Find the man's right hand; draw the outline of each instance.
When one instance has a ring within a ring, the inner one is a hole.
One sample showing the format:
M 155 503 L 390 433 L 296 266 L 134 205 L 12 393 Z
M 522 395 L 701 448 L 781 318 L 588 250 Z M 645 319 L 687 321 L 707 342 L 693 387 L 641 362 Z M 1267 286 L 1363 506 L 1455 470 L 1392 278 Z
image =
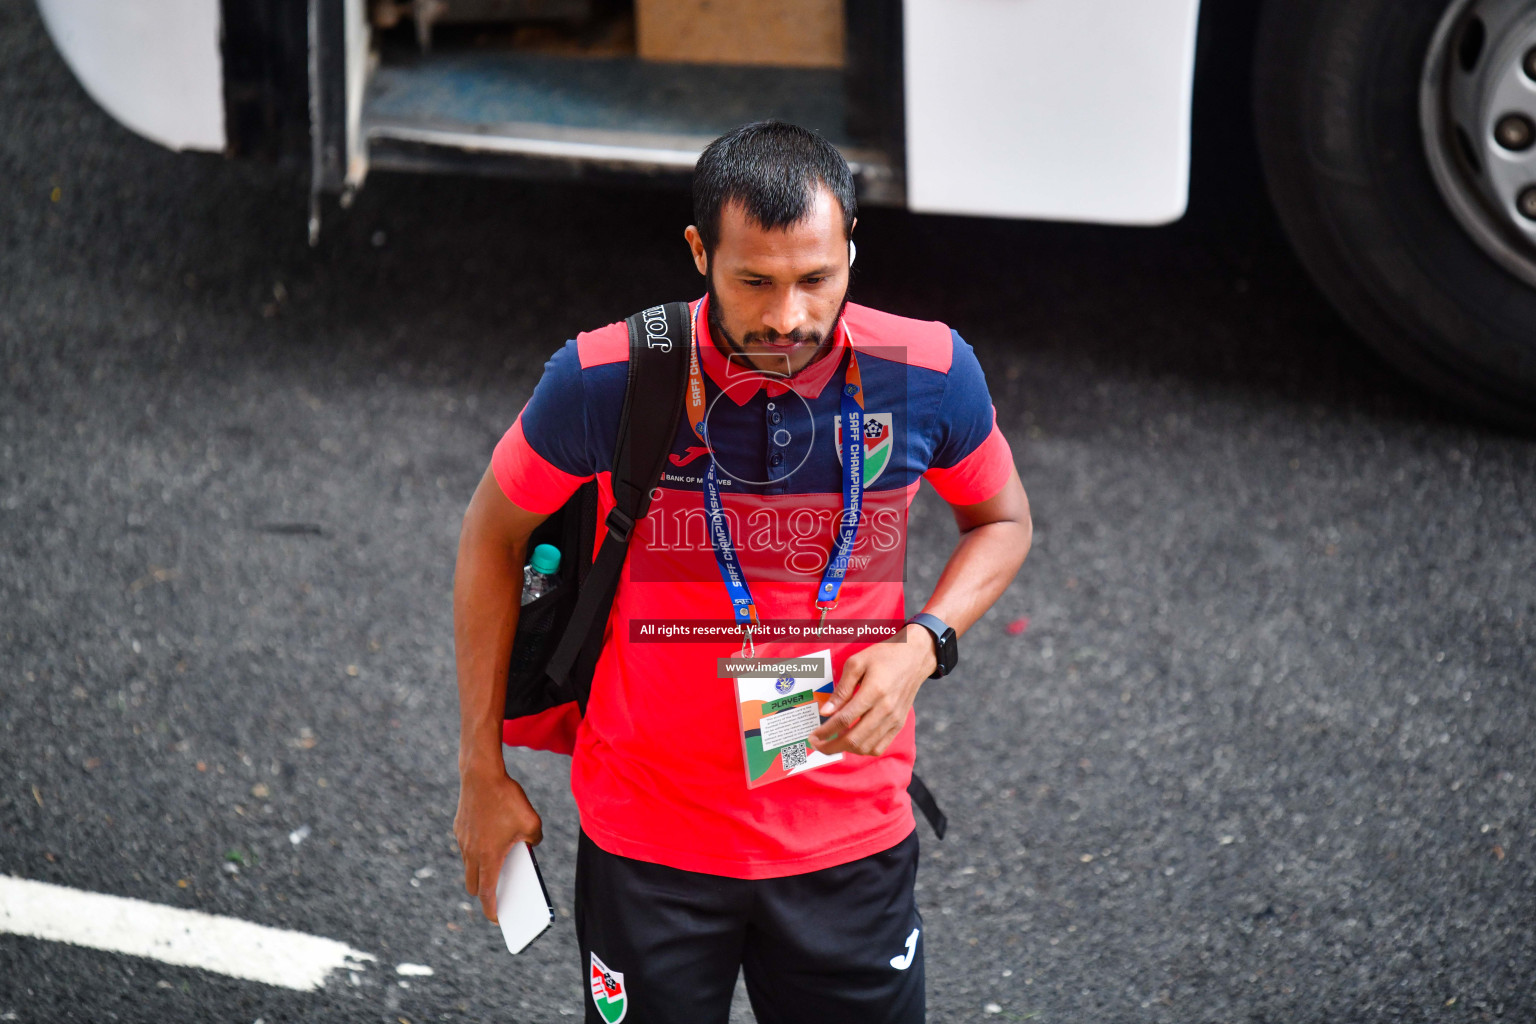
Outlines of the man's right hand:
M 466 891 L 479 898 L 485 918 L 496 923 L 496 887 L 503 859 L 515 842 L 524 841 L 533 847 L 542 841 L 542 822 L 519 783 L 511 778 L 498 766 L 494 771 L 461 774 L 461 785 L 454 831 L 464 861 Z

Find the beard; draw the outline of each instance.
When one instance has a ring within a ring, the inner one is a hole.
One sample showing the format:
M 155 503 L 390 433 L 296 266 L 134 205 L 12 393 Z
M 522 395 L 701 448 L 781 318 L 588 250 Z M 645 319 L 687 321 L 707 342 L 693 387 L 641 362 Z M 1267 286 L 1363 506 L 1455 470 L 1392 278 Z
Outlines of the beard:
M 708 323 L 712 338 L 724 340 L 733 353 L 739 354 L 746 366 L 756 371 L 788 377 L 800 371 L 759 370 L 752 361 L 752 356 L 775 355 L 781 354 L 762 351 L 751 353 L 743 346 L 747 344 L 763 344 L 783 340 L 791 340 L 800 344 L 814 344 L 816 351 L 799 370 L 804 369 L 822 357 L 830 348 L 830 343 L 848 302 L 848 287 L 846 287 L 838 305 L 837 312 L 827 330 L 823 331 L 800 327 L 788 334 L 767 330 L 748 332 L 739 340 L 730 333 L 724 324 L 722 306 L 713 284 L 712 270 L 707 276 L 708 312 Z M 786 367 L 789 355 L 782 354 Z

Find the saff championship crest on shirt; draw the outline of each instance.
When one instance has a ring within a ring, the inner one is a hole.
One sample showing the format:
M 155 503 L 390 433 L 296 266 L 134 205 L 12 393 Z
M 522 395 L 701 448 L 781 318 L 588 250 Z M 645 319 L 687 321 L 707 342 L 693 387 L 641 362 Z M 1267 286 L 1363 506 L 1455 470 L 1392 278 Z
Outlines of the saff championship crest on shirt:
M 594 951 L 591 955 L 591 969 L 590 976 L 593 1001 L 602 1019 L 609 1024 L 618 1024 L 625 1017 L 627 1010 L 627 993 L 624 983 L 624 973 L 609 969 Z
M 893 416 L 890 412 L 878 413 L 864 413 L 864 463 L 862 484 L 867 488 L 878 478 L 889 463 L 893 449 Z M 842 421 L 838 417 L 834 422 L 834 442 L 840 464 L 842 459 Z

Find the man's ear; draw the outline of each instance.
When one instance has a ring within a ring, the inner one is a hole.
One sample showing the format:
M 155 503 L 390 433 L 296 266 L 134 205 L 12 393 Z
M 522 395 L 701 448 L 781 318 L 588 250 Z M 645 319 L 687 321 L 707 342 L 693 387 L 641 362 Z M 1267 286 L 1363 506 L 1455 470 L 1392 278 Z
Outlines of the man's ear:
M 689 246 L 697 269 L 700 274 L 708 276 L 708 256 L 700 234 L 695 226 L 689 225 L 685 230 L 685 239 Z

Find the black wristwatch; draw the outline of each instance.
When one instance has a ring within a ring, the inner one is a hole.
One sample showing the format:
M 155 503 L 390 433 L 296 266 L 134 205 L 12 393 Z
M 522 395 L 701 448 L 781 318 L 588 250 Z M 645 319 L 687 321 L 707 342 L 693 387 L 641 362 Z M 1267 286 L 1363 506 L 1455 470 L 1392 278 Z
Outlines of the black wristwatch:
M 934 636 L 937 667 L 928 678 L 938 678 L 947 675 L 955 668 L 958 658 L 956 631 L 934 615 L 920 612 L 909 619 L 906 624 L 918 623 Z

